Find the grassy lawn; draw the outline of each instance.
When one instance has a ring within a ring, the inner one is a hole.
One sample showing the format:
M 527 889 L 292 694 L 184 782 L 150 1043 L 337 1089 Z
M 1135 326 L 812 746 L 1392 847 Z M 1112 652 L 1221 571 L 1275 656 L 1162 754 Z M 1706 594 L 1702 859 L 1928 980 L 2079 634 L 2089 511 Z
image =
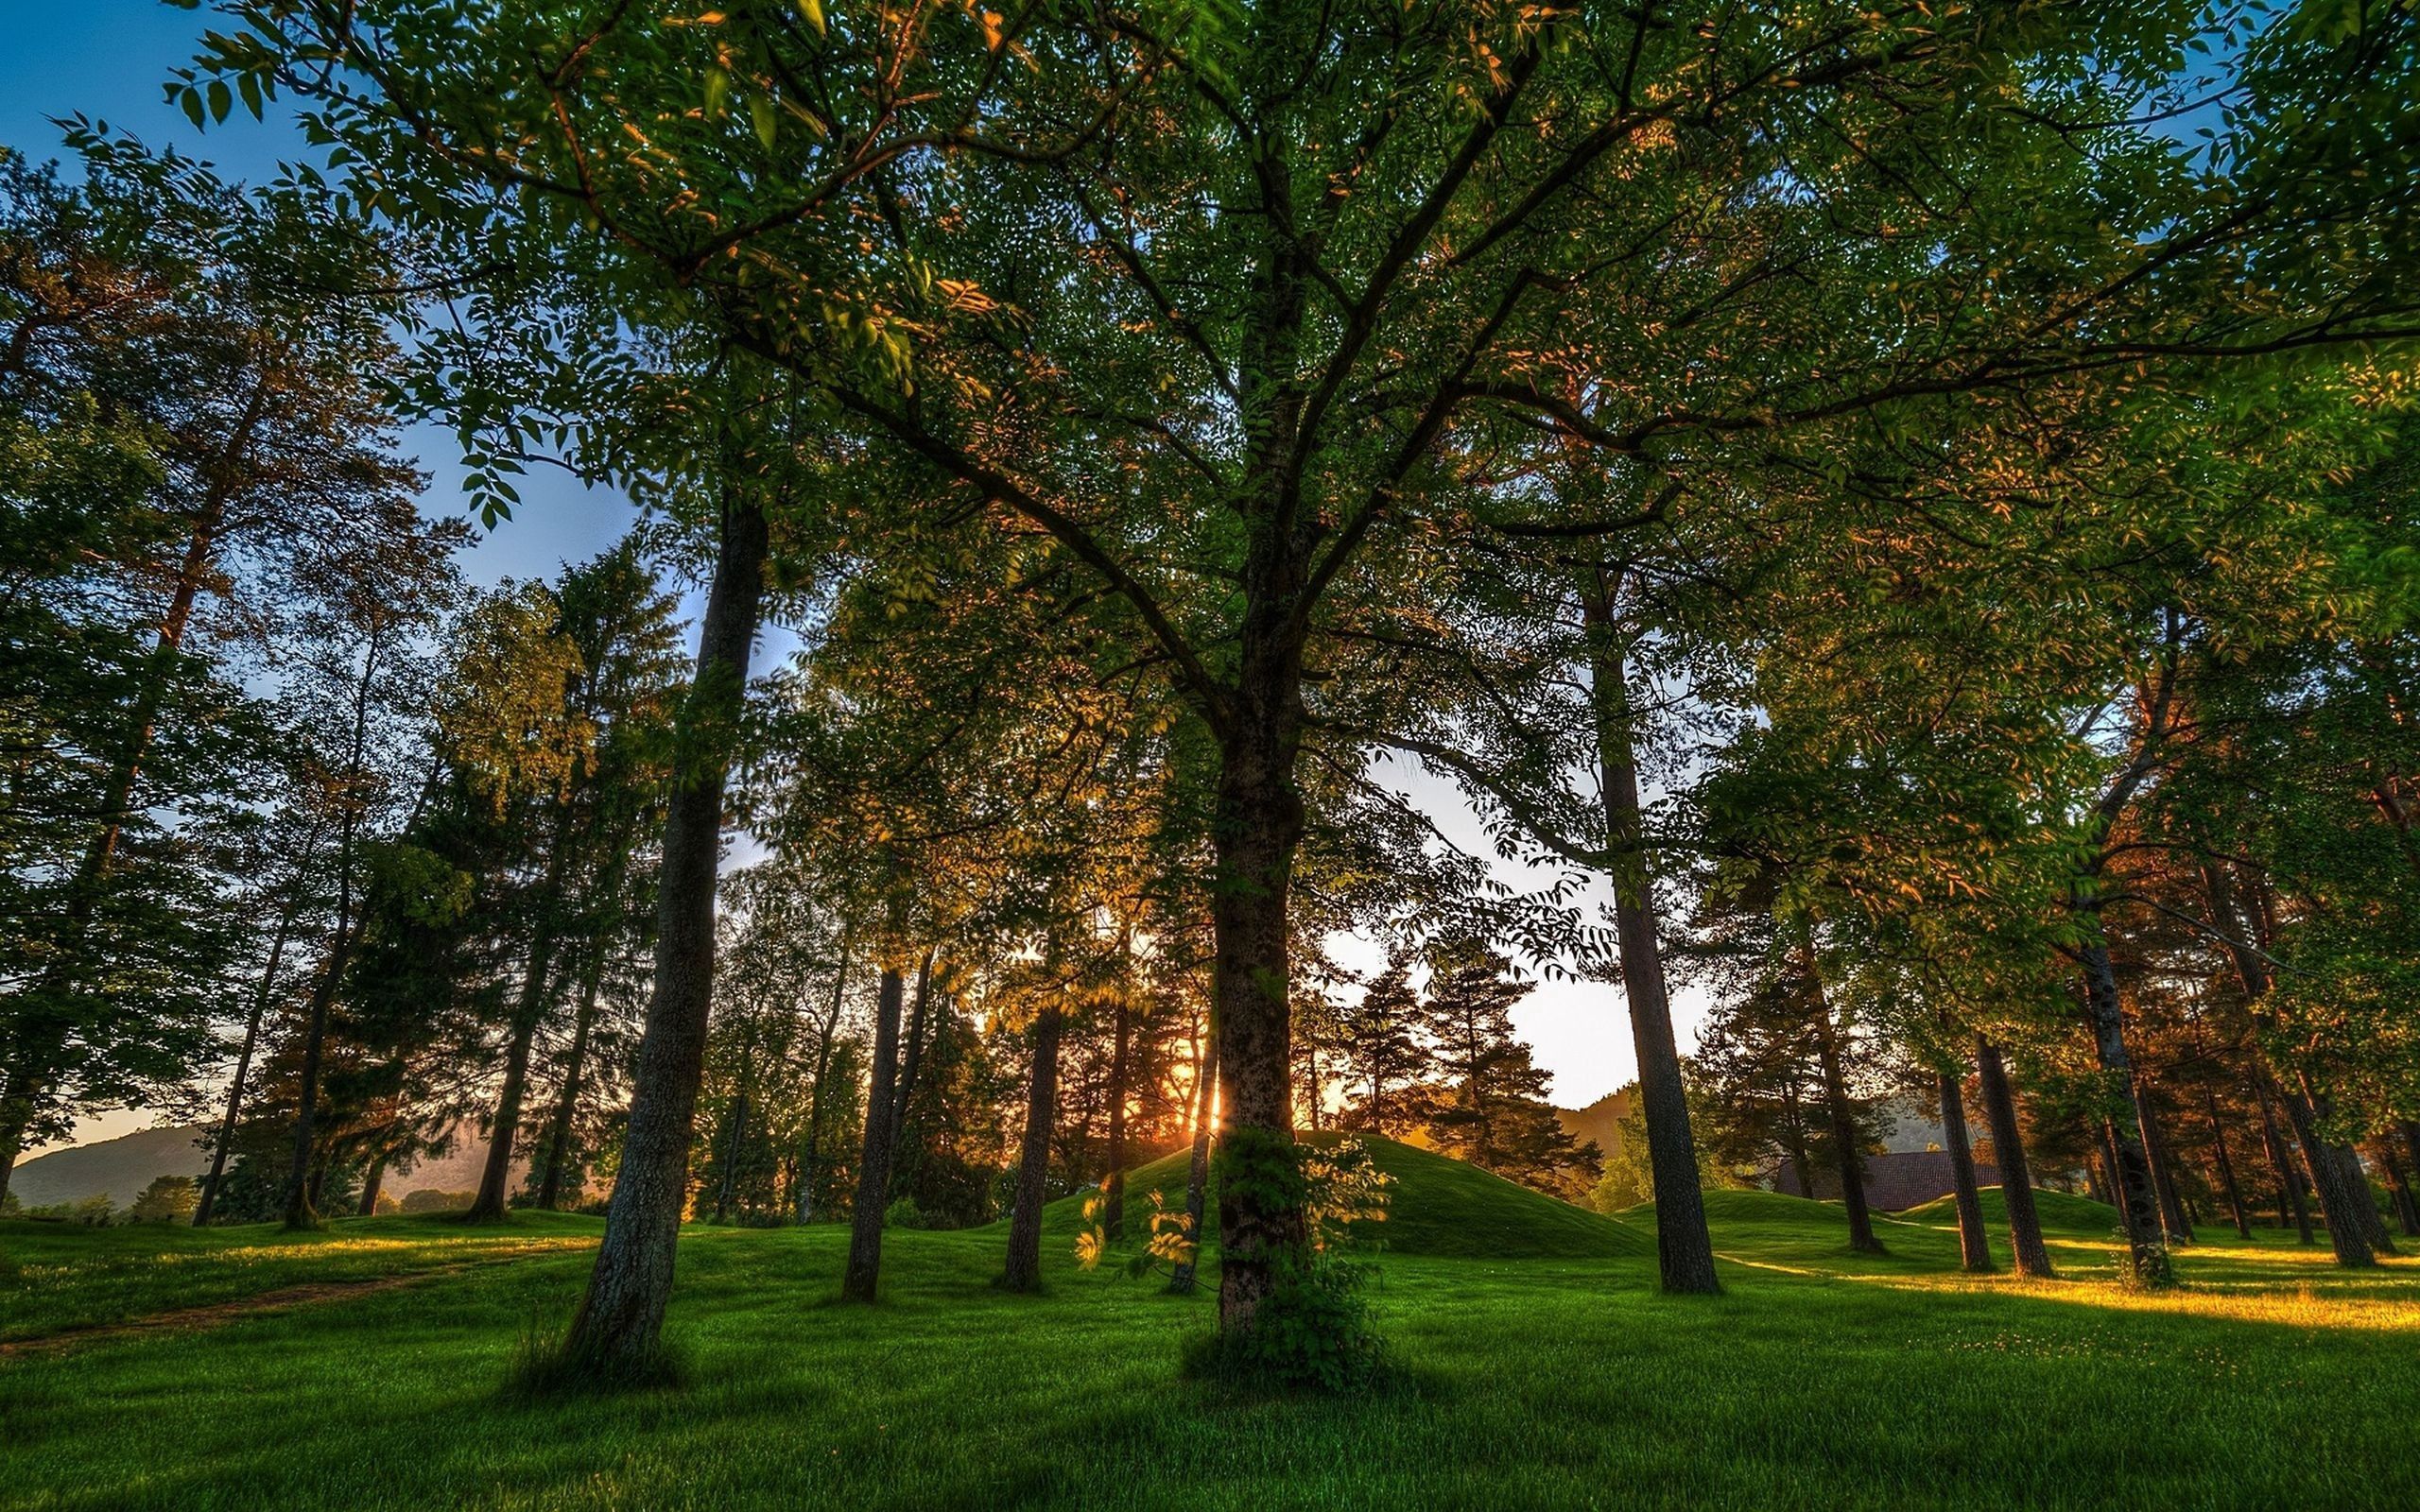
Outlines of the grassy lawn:
M 584 1221 L 525 1219 L 487 1232 L 420 1220 L 367 1220 L 298 1246 L 241 1229 L 175 1244 L 130 1230 L 0 1229 L 0 1247 L 44 1282 L 11 1281 L 9 1324 L 30 1334 L 145 1297 L 187 1295 L 153 1272 L 253 1277 L 264 1293 L 368 1262 L 424 1267 L 531 1252 L 399 1289 L 0 1358 L 0 1505 L 14 1507 L 1172 1507 L 1868 1506 L 2398 1507 L 2420 1498 L 2420 1260 L 2348 1281 L 2310 1251 L 2213 1241 L 2181 1259 L 2186 1290 L 2146 1301 L 2112 1285 L 2105 1210 L 2064 1211 L 2054 1256 L 2075 1280 L 2028 1284 L 1957 1277 L 1955 1234 L 1939 1212 L 1884 1225 L 1889 1258 L 1849 1257 L 1836 1208 L 1764 1194 L 1712 1194 L 1728 1294 L 1715 1300 L 1659 1297 L 1635 1220 L 1611 1256 L 1503 1259 L 1428 1254 L 1410 1223 L 1382 1263 L 1377 1296 L 1395 1366 L 1392 1386 L 1365 1400 L 1244 1399 L 1177 1379 L 1180 1348 L 1209 1326 L 1213 1303 L 1071 1264 L 1063 1211 L 1051 1242 L 1054 1287 L 1037 1298 L 993 1292 L 1003 1230 L 890 1235 L 882 1307 L 834 1304 L 846 1238 L 838 1229 L 688 1232 L 670 1330 L 692 1365 L 683 1391 L 529 1404 L 498 1390 L 522 1340 L 561 1325 L 585 1276 Z M 1545 1242 L 1504 1202 L 1507 1253 L 1573 1244 L 1558 1211 Z M 1407 1219 L 1428 1183 L 1416 1171 L 1396 1194 Z M 212 1272 L 211 1243 L 259 1255 Z

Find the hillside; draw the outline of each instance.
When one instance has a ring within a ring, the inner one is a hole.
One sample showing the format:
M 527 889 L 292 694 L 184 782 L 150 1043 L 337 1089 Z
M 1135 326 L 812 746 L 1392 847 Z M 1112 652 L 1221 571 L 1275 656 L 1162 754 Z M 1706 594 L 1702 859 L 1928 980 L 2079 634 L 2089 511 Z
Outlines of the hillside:
M 2056 1232 L 2098 1239 L 2109 1236 L 2120 1224 L 2117 1209 L 2093 1199 L 2049 1189 L 2036 1188 L 2033 1194 L 2037 1215 L 2045 1232 Z M 1954 1227 L 1957 1222 L 1955 1197 L 1943 1197 L 1899 1214 L 1904 1221 Z M 2005 1232 L 2007 1217 L 2002 1190 L 1997 1185 L 1982 1187 L 1979 1194 L 1987 1228 L 1995 1236 Z
M 195 1142 L 212 1130 L 204 1125 L 151 1129 L 49 1154 L 16 1167 L 9 1190 L 26 1207 L 46 1206 L 105 1194 L 119 1207 L 127 1206 L 159 1175 L 184 1175 L 199 1178 L 208 1171 L 209 1155 Z M 449 1193 L 476 1190 L 487 1148 L 472 1126 L 458 1128 L 451 1152 L 405 1173 L 389 1172 L 383 1191 L 397 1199 L 426 1187 Z M 511 1179 L 516 1190 L 529 1165 L 526 1159 L 515 1160 Z
M 164 1175 L 203 1176 L 209 1167 L 209 1155 L 195 1143 L 209 1130 L 203 1125 L 149 1129 L 43 1156 L 16 1167 L 9 1183 L 9 1192 L 27 1208 L 77 1201 L 105 1194 L 120 1208 L 132 1202 L 155 1177 Z
M 1652 1255 L 1651 1233 L 1531 1191 L 1465 1162 L 1388 1139 L 1369 1135 L 1365 1140 L 1378 1167 L 1395 1179 L 1386 1221 L 1359 1226 L 1359 1234 L 1396 1254 L 1470 1259 L 1583 1259 Z M 1183 1205 L 1189 1155 L 1179 1152 L 1132 1171 L 1128 1177 L 1130 1211 L 1149 1211 L 1150 1191 L 1159 1190 L 1171 1209 Z M 1047 1231 L 1072 1232 L 1080 1222 L 1082 1194 L 1050 1204 L 1044 1216 Z M 1340 1136 L 1320 1134 L 1310 1139 L 1329 1143 Z
M 1631 1114 L 1635 1093 L 1628 1087 L 1603 1096 L 1580 1109 L 1554 1108 L 1555 1115 L 1564 1130 L 1581 1142 L 1595 1141 L 1608 1162 L 1617 1154 L 1624 1142 L 1620 1124 Z

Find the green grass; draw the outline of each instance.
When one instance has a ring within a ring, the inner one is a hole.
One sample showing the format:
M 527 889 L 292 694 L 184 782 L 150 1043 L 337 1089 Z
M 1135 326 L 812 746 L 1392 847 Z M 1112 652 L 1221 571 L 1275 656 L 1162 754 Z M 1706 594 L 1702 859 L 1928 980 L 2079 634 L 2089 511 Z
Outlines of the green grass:
M 2420 1261 L 2347 1280 L 2311 1250 L 2216 1242 L 2182 1255 L 2183 1292 L 2138 1298 L 2111 1285 L 2109 1245 L 2079 1219 L 2055 1241 L 2066 1280 L 2040 1284 L 1958 1277 L 1954 1230 L 1924 1219 L 1884 1221 L 1889 1258 L 1849 1257 L 1838 1208 L 1759 1194 L 1710 1194 L 1726 1296 L 1667 1299 L 1639 1256 L 1494 1262 L 1387 1251 L 1374 1294 L 1394 1363 L 1392 1386 L 1365 1400 L 1244 1399 L 1178 1378 L 1181 1349 L 1210 1326 L 1215 1303 L 1071 1263 L 1063 1231 L 1050 1243 L 1048 1291 L 1027 1298 L 994 1291 L 1003 1232 L 892 1233 L 880 1308 L 834 1304 L 847 1236 L 838 1228 L 687 1231 L 669 1331 L 691 1366 L 683 1391 L 527 1403 L 501 1389 L 521 1341 L 562 1325 L 585 1278 L 584 1256 L 545 1252 L 350 1298 L 248 1315 L 203 1332 L 152 1332 L 0 1357 L 0 1506 L 14 1508 L 456 1507 L 2395 1507 L 2420 1497 Z M 125 1273 L 158 1242 L 125 1230 L 44 1231 L 45 1265 Z M 409 1236 L 416 1263 L 495 1242 L 493 1233 L 371 1220 L 334 1240 Z M 260 1275 L 346 1262 L 335 1243 L 285 1246 L 261 1229 L 223 1239 L 288 1251 Z M 1391 1233 L 1414 1233 L 1409 1197 L 1493 1189 L 1414 1173 Z M 1633 1246 L 1648 1239 L 1637 1213 L 1613 1227 Z M 503 1233 L 572 1240 L 568 1224 Z M 0 1229 L 13 1253 L 27 1225 Z

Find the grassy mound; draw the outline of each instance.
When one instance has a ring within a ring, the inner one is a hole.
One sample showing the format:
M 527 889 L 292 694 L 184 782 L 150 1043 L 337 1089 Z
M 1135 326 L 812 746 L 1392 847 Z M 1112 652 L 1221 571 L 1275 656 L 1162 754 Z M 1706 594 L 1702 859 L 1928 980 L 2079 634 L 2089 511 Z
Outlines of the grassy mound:
M 2033 1195 L 2043 1231 L 2100 1239 L 2108 1235 L 2120 1222 L 2116 1208 L 2083 1196 L 2036 1187 Z M 1957 1221 L 1955 1198 L 1945 1196 L 1897 1215 L 1909 1222 L 1954 1227 Z M 2002 1190 L 1996 1185 L 1980 1188 L 1979 1195 L 1987 1228 L 1996 1234 L 2005 1232 L 2007 1214 Z
M 1394 1179 L 1386 1221 L 1357 1226 L 1357 1235 L 1383 1245 L 1390 1253 L 1464 1259 L 1588 1259 L 1652 1255 L 1652 1231 L 1595 1213 L 1530 1190 L 1463 1161 L 1380 1137 L 1363 1136 L 1377 1166 Z M 1157 1189 L 1171 1210 L 1183 1206 L 1190 1154 L 1182 1150 L 1128 1173 L 1129 1213 L 1149 1212 L 1149 1194 Z M 1080 1223 L 1081 1194 L 1052 1204 L 1045 1211 L 1045 1232 L 1072 1232 Z M 1313 1135 L 1310 1140 L 1328 1144 L 1340 1136 Z

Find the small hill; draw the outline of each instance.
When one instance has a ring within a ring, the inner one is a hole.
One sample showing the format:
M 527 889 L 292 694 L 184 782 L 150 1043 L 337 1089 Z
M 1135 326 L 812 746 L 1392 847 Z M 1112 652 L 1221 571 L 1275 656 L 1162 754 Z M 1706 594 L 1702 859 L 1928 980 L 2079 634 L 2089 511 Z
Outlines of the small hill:
M 154 1178 L 164 1174 L 199 1177 L 208 1171 L 209 1155 L 195 1143 L 211 1130 L 199 1125 L 149 1129 L 43 1156 L 16 1167 L 9 1183 L 9 1193 L 27 1208 L 72 1202 L 105 1194 L 119 1208 L 131 1203 Z
M 2046 1233 L 2062 1233 L 2097 1238 L 2104 1238 L 2119 1226 L 2119 1215 L 2114 1207 L 2089 1198 L 2038 1187 L 2032 1192 L 2038 1217 Z M 1900 1214 L 1905 1221 L 1954 1227 L 1957 1217 L 1954 1197 L 1944 1197 Z M 1979 1195 L 1987 1227 L 1995 1232 L 2004 1231 L 2007 1218 L 2003 1190 L 1996 1185 L 1980 1188 Z
M 1652 1255 L 1652 1234 L 1530 1190 L 1462 1161 L 1379 1136 L 1363 1136 L 1378 1167 L 1395 1179 L 1385 1222 L 1363 1225 L 1364 1236 L 1398 1254 L 1475 1259 L 1581 1259 Z M 1149 1193 L 1158 1189 L 1170 1208 L 1182 1207 L 1190 1154 L 1182 1150 L 1128 1174 L 1129 1212 L 1149 1211 Z M 1046 1231 L 1071 1232 L 1080 1225 L 1083 1194 L 1051 1204 L 1045 1213 Z M 1333 1143 L 1339 1135 L 1313 1135 L 1314 1143 Z

